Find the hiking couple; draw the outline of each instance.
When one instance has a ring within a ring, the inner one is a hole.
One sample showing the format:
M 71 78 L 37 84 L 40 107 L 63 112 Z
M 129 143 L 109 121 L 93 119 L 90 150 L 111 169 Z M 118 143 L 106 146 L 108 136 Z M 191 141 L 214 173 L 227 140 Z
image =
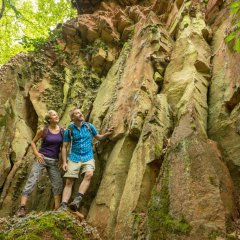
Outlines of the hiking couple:
M 112 134 L 113 128 L 109 129 L 105 134 L 99 134 L 95 127 L 91 123 L 85 122 L 82 112 L 79 108 L 75 108 L 70 111 L 70 117 L 72 122 L 65 131 L 58 125 L 59 119 L 57 112 L 51 110 L 46 114 L 45 119 L 47 126 L 37 131 L 37 132 L 31 143 L 32 148 L 37 161 L 34 162 L 32 169 L 24 188 L 22 194 L 20 206 L 18 212 L 18 217 L 24 217 L 26 214 L 26 206 L 28 198 L 39 178 L 41 171 L 46 168 L 51 181 L 54 197 L 54 209 L 64 210 L 68 208 L 76 212 L 84 195 L 88 188 L 95 169 L 95 164 L 93 156 L 92 143 L 92 138 L 94 137 L 98 140 L 103 140 Z M 68 206 L 68 202 L 71 196 L 74 179 L 79 178 L 79 173 L 84 174 L 83 179 L 79 187 L 78 194 Z M 66 183 L 62 194 L 63 183 L 59 168 L 60 150 L 62 154 L 62 167 L 65 172 Z M 36 144 L 42 137 L 42 143 L 40 149 L 37 150 Z M 61 193 L 62 195 L 62 202 L 60 205 Z M 68 146 L 70 149 L 68 154 L 67 150 Z

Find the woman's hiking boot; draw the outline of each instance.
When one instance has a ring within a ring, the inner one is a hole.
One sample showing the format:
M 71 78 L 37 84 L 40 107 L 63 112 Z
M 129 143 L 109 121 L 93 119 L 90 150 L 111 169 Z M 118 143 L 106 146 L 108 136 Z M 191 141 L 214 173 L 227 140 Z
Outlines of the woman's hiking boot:
M 25 217 L 26 215 L 26 207 L 24 206 L 20 206 L 18 210 L 17 215 L 19 217 Z

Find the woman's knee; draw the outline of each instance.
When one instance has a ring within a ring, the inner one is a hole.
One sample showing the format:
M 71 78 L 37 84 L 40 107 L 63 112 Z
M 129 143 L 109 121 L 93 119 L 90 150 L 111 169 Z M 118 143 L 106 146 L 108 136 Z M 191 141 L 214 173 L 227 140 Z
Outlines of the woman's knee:
M 39 178 L 41 171 L 41 167 L 38 163 L 34 163 L 34 164 L 31 170 L 30 175 L 29 175 L 26 183 L 23 190 L 22 194 L 26 196 L 29 196 L 33 190 Z
M 63 183 L 62 179 L 59 179 L 59 180 L 52 182 L 52 184 L 54 196 L 56 195 L 60 195 L 62 193 L 63 189 Z

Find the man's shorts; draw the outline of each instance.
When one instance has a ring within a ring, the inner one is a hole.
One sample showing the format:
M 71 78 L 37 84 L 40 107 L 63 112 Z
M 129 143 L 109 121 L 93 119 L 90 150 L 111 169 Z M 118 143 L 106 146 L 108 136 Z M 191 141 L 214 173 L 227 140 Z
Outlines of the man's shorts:
M 68 160 L 68 169 L 66 173 L 65 172 L 64 177 L 69 178 L 77 178 L 79 177 L 79 173 L 83 174 L 84 173 L 88 171 L 94 171 L 95 169 L 95 161 L 96 160 L 92 159 L 86 162 L 75 162 Z

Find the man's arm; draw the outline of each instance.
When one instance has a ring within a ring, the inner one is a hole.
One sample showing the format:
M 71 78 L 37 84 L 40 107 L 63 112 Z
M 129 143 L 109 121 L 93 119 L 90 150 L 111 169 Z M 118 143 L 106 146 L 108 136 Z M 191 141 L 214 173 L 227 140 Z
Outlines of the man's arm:
M 62 149 L 62 159 L 63 163 L 62 167 L 64 171 L 65 171 L 69 170 L 67 168 L 67 147 L 68 149 L 69 142 L 63 142 Z
M 103 134 L 99 134 L 95 135 L 95 137 L 96 139 L 102 141 L 100 140 L 104 140 L 108 138 L 113 132 L 113 128 L 110 128 L 110 130 L 109 128 L 107 132 Z

